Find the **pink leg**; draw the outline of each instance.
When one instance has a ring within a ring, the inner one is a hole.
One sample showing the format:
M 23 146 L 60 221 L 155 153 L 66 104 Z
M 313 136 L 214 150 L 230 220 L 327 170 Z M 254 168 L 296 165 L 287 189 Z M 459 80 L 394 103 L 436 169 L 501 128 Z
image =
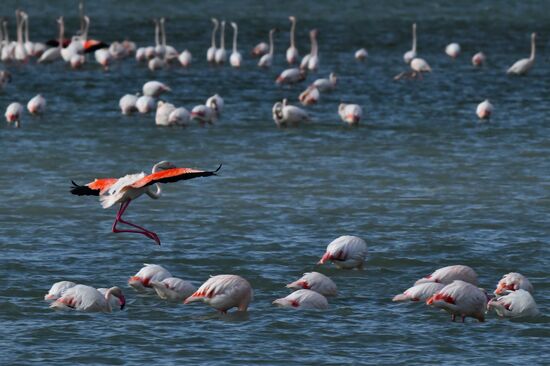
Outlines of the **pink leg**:
M 160 246 L 160 241 L 156 233 L 150 231 L 142 227 L 132 223 L 126 221 L 121 218 L 123 214 L 129 205 L 131 201 L 126 202 L 122 203 L 116 217 L 112 227 L 112 232 L 117 233 L 123 232 L 132 233 L 138 233 L 146 236 L 155 241 Z M 140 230 L 121 230 L 117 228 L 117 223 L 119 222 L 136 228 Z

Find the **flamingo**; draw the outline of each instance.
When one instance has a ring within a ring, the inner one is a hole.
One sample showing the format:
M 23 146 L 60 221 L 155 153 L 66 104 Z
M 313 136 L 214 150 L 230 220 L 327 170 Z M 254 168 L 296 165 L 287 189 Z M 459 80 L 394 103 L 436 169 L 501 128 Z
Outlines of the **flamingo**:
M 72 56 L 69 62 L 71 67 L 71 68 L 76 69 L 80 68 L 85 62 L 86 60 L 84 56 L 85 55 L 78 54 L 76 54 Z
M 487 98 L 486 100 L 482 102 L 477 106 L 476 113 L 479 118 L 483 120 L 484 119 L 489 119 L 493 111 L 493 106 L 489 101 Z
M 158 296 L 162 299 L 172 301 L 181 301 L 192 295 L 196 290 L 195 286 L 193 286 L 190 282 L 177 278 L 173 277 L 169 277 L 159 281 L 150 281 L 150 285 L 156 292 Z
M 169 121 L 169 117 L 172 112 L 176 109 L 174 105 L 170 103 L 166 103 L 162 101 L 159 101 L 157 105 L 155 120 L 155 124 L 158 126 L 168 126 L 170 125 Z
M 448 56 L 454 59 L 455 59 L 459 56 L 461 49 L 459 44 L 457 43 L 451 43 L 447 45 L 445 51 Z
M 283 98 L 283 101 L 275 103 L 272 109 L 273 118 L 275 122 L 278 127 L 285 127 L 289 125 L 297 125 L 302 122 L 306 122 L 310 120 L 308 113 L 304 110 L 298 107 L 290 105 L 287 105 L 287 100 Z
M 299 55 L 298 49 L 296 48 L 295 43 L 295 35 L 296 21 L 296 17 L 294 16 L 289 16 L 289 19 L 291 23 L 290 38 L 290 45 L 286 52 L 286 56 L 287 62 L 291 65 L 292 65 L 297 62 Z
M 179 55 L 178 59 L 180 63 L 183 67 L 187 67 L 191 65 L 192 60 L 192 56 L 191 52 L 186 49 Z
M 111 64 L 113 59 L 108 49 L 99 49 L 95 51 L 94 55 L 97 62 L 101 65 L 102 65 L 104 70 L 108 70 L 108 66 Z
M 337 82 L 337 77 L 335 73 L 331 72 L 328 79 L 326 78 L 322 78 L 315 80 L 312 86 L 316 87 L 320 92 L 328 92 L 334 90 L 336 86 Z
M 160 19 L 161 32 L 162 36 L 162 45 L 164 49 L 164 59 L 170 62 L 178 58 L 179 55 L 177 51 L 173 46 L 169 45 L 167 45 L 166 38 L 165 22 L 165 18 L 164 17 Z
M 191 118 L 192 120 L 196 120 L 202 125 L 209 124 L 213 124 L 216 119 L 216 113 L 211 107 L 204 105 L 196 105 L 191 111 Z
M 246 311 L 253 297 L 253 291 L 248 281 L 237 275 L 224 274 L 210 277 L 199 289 L 185 300 L 183 304 L 188 304 L 194 302 L 201 301 L 209 305 L 224 314 L 233 307 L 237 307 L 239 311 Z
M 15 45 L 15 43 L 9 41 L 9 35 L 7 26 L 7 22 L 6 20 L 2 20 L 2 31 L 4 39 L 2 41 L 3 46 L 2 46 L 0 55 L 0 59 L 2 62 L 6 62 L 11 60 L 13 56 L 13 52 Z
M 23 17 L 20 10 L 17 9 L 15 12 L 16 13 L 17 35 L 17 43 L 14 52 L 14 56 L 15 60 L 24 63 L 28 61 L 28 55 L 23 40 L 23 26 L 24 24 Z
M 293 282 L 286 285 L 287 288 L 298 290 L 301 289 L 309 289 L 313 291 L 317 292 L 324 296 L 337 296 L 337 287 L 335 283 L 328 277 L 318 272 L 309 272 L 304 274 L 301 278 Z
M 24 44 L 28 54 L 34 57 L 40 57 L 46 49 L 46 45 L 44 43 L 38 42 L 31 42 L 29 39 L 29 27 L 28 14 L 24 12 L 22 12 L 23 17 L 25 24 L 25 42 Z
M 60 58 L 64 35 L 64 26 L 63 17 L 59 17 L 57 21 L 59 28 L 59 37 L 58 46 L 45 50 L 43 54 L 39 57 L 38 63 L 51 62 L 56 60 Z
M 362 117 L 362 109 L 359 105 L 355 104 L 349 104 L 341 103 L 338 108 L 338 112 L 341 120 L 351 126 L 354 126 L 358 124 Z
M 462 322 L 464 322 L 466 317 L 472 317 L 477 319 L 481 322 L 484 322 L 484 315 L 487 305 L 487 294 L 473 284 L 459 280 L 456 280 L 447 285 L 429 298 L 425 303 L 445 310 L 451 314 L 452 321 L 455 321 L 457 315 L 462 316 Z
M 238 27 L 236 23 L 231 21 L 231 25 L 234 30 L 233 39 L 233 47 L 232 52 L 230 56 L 230 62 L 231 66 L 236 67 L 240 67 L 242 62 L 242 57 L 240 53 L 238 52 L 237 47 Z
M 46 99 L 39 94 L 29 100 L 27 104 L 27 108 L 30 113 L 34 115 L 44 113 L 46 106 Z
M 164 58 L 165 54 L 165 48 L 161 40 L 161 32 L 160 23 L 158 19 L 154 19 L 155 27 L 155 48 L 154 57 Z
M 320 98 L 320 94 L 319 89 L 312 85 L 307 88 L 299 95 L 299 101 L 305 106 L 316 104 Z
M 510 318 L 533 317 L 540 314 L 536 303 L 530 292 L 522 289 L 519 289 L 501 297 L 492 299 L 488 302 L 487 307 L 488 311 L 494 310 L 498 316 Z
M 160 82 L 156 81 L 149 81 L 144 84 L 142 88 L 143 94 L 143 95 L 147 96 L 156 97 L 160 96 L 162 93 L 171 91 L 170 87 Z
M 306 79 L 307 74 L 306 70 L 301 69 L 297 68 L 291 68 L 283 71 L 276 79 L 276 83 L 279 84 L 293 84 L 297 83 Z
M 453 265 L 444 267 L 438 269 L 432 273 L 416 281 L 415 285 L 428 282 L 435 282 L 445 284 L 449 284 L 456 280 L 459 280 L 467 282 L 477 286 L 478 284 L 478 278 L 477 274 L 471 267 L 464 265 Z
M 221 64 L 225 63 L 227 58 L 227 54 L 225 48 L 225 21 L 224 19 L 221 23 L 220 36 L 220 48 L 217 49 L 215 55 L 215 61 L 217 64 Z
M 168 119 L 168 123 L 171 125 L 177 125 L 184 126 L 188 124 L 190 120 L 190 113 L 185 108 L 181 107 L 174 109 L 169 115 Z
M 48 292 L 44 297 L 44 300 L 49 301 L 54 301 L 61 297 L 68 289 L 73 287 L 76 286 L 76 283 L 69 281 L 60 281 L 53 284 Z
M 137 95 L 127 94 L 120 99 L 119 104 L 122 114 L 127 115 L 131 114 L 134 112 L 138 111 L 137 105 L 138 97 Z
M 110 300 L 112 296 L 117 297 L 120 305 L 120 311 L 125 307 L 125 298 L 120 288 L 114 287 L 108 289 L 104 295 L 95 288 L 88 286 L 79 284 L 66 290 L 61 297 L 54 301 L 49 307 L 60 310 L 72 310 L 92 312 L 112 312 Z
M 356 236 L 344 235 L 346 236 L 341 236 L 334 240 L 328 245 L 325 253 L 317 264 L 323 264 L 329 261 L 333 262 L 337 268 L 342 269 L 362 268 L 368 251 L 366 242 L 362 239 Z
M 97 179 L 92 182 L 85 185 L 78 185 L 72 181 L 73 185 L 70 192 L 76 195 L 92 195 L 99 196 L 102 207 L 107 208 L 119 203 L 120 207 L 112 227 L 112 232 L 117 233 L 121 232 L 136 233 L 142 234 L 153 240 L 160 246 L 160 241 L 157 234 L 142 227 L 123 220 L 122 216 L 131 202 L 145 193 L 150 197 L 157 200 L 163 192 L 159 183 L 167 183 L 190 179 L 215 175 L 221 166 L 215 171 L 204 171 L 186 168 L 178 168 L 171 163 L 166 161 L 161 161 L 153 166 L 152 174 L 147 175 L 143 172 L 135 174 L 130 174 L 120 178 L 107 178 Z M 133 227 L 139 230 L 121 230 L 116 227 L 119 222 Z M 156 192 L 153 192 L 149 186 L 156 184 Z
M 517 61 L 507 70 L 507 74 L 522 75 L 527 74 L 534 64 L 535 58 L 535 52 L 536 44 L 535 46 L 536 33 L 531 33 L 531 53 L 529 58 L 521 59 Z
M 367 59 L 368 55 L 368 53 L 366 49 L 364 48 L 362 48 L 356 51 L 354 56 L 356 60 L 361 61 L 363 61 Z
M 422 73 L 427 72 L 431 72 L 432 70 L 428 63 L 424 59 L 416 57 L 411 60 L 410 65 L 411 71 L 407 72 L 403 72 L 395 76 L 393 80 L 399 80 L 403 78 L 417 78 L 422 79 Z
M 269 51 L 269 45 L 265 42 L 260 42 L 252 49 L 251 54 L 254 57 L 261 57 L 268 53 Z
M 16 128 L 20 128 L 20 121 L 21 115 L 23 112 L 23 107 L 20 103 L 14 102 L 9 105 L 8 106 L 5 113 L 5 117 L 8 123 L 13 123 Z
M 425 301 L 446 286 L 440 283 L 432 282 L 426 282 L 411 287 L 406 290 L 401 294 L 397 295 L 391 300 L 395 302 L 402 301 Z
M 310 56 L 307 60 L 307 68 L 312 71 L 317 70 L 319 62 L 318 49 L 317 37 L 319 32 L 317 32 L 319 31 L 315 29 L 311 31 L 310 30 L 311 48 Z M 305 61 L 303 59 L 302 62 L 301 66 L 303 69 L 302 65 Z
M 511 272 L 512 273 L 505 274 L 499 282 L 498 281 L 497 287 L 494 292 L 495 295 L 504 295 L 508 293 L 522 289 L 532 293 L 534 292 L 534 289 L 530 282 L 526 277 L 519 273 Z
M 273 59 L 274 52 L 274 48 L 273 35 L 275 33 L 276 29 L 271 29 L 269 33 L 269 42 L 270 40 L 269 47 L 269 52 L 261 57 L 258 63 L 258 66 L 261 67 L 266 68 L 271 67 Z
M 164 60 L 157 57 L 154 57 L 148 61 L 148 66 L 149 70 L 154 71 L 159 70 L 165 67 L 166 66 L 166 62 Z
M 219 21 L 215 18 L 211 18 L 211 20 L 214 25 L 212 32 L 211 39 L 211 46 L 207 51 L 207 61 L 211 63 L 215 62 L 215 55 L 217 50 L 216 45 L 216 33 L 219 26 Z
M 155 100 L 154 98 L 150 96 L 144 95 L 145 96 L 140 96 L 136 101 L 136 107 L 139 112 L 143 114 L 145 113 L 149 113 L 151 111 L 155 108 Z
M 307 289 L 302 289 L 294 292 L 283 298 L 277 299 L 273 301 L 273 304 L 282 307 L 286 308 L 307 309 L 318 309 L 322 310 L 328 308 L 328 302 L 326 298 L 321 294 L 317 292 Z
M 167 278 L 171 278 L 172 276 L 170 272 L 162 266 L 154 264 L 149 264 L 145 263 L 141 269 L 133 276 L 130 277 L 128 281 L 128 285 L 138 292 L 145 292 L 153 288 L 150 282 L 155 281 L 160 282 Z
M 403 56 L 405 63 L 410 64 L 413 59 L 417 57 L 417 42 L 416 27 L 416 23 L 413 23 L 412 28 L 412 34 L 413 38 L 412 39 L 412 49 L 406 52 Z
M 207 99 L 207 100 L 205 104 L 206 106 L 211 108 L 213 111 L 215 115 L 214 119 L 218 119 L 221 115 L 224 105 L 224 100 L 217 94 L 216 94 Z
M 473 66 L 478 67 L 483 66 L 486 60 L 486 57 L 484 53 L 482 52 L 477 52 L 472 58 L 472 62 Z

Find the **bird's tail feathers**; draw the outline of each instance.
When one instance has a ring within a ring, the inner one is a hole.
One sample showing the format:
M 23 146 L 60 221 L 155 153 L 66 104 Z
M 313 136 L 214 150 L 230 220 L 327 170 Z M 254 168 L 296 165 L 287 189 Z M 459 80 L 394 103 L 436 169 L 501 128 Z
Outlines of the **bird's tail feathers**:
M 119 193 L 117 194 L 116 194 L 100 196 L 99 200 L 103 208 L 108 208 L 112 206 L 117 203 L 118 200 L 122 197 L 123 193 Z

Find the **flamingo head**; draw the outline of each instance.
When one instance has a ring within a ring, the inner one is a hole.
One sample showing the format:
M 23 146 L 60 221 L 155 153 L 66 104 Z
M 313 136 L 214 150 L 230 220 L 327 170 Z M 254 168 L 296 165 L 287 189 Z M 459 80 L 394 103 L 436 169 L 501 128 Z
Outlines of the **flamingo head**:
M 119 287 L 113 287 L 109 289 L 109 294 L 118 298 L 120 305 L 120 310 L 123 310 L 124 306 L 125 308 L 126 301 L 122 291 Z
M 333 256 L 331 252 L 326 252 L 322 257 L 317 264 L 323 264 L 333 259 Z

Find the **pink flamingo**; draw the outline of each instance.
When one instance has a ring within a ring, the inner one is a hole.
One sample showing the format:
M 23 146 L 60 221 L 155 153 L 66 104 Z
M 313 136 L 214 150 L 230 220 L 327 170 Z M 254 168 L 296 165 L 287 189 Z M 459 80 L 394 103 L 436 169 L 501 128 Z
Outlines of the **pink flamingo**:
M 119 203 L 121 204 L 112 227 L 112 232 L 118 233 L 122 232 L 137 233 L 144 235 L 155 241 L 160 246 L 160 241 L 157 234 L 142 227 L 122 219 L 122 216 L 131 202 L 132 201 L 145 193 L 152 198 L 156 199 L 160 197 L 162 190 L 158 183 L 167 183 L 190 179 L 215 175 L 221 167 L 214 171 L 204 171 L 185 168 L 178 168 L 171 163 L 166 161 L 161 161 L 153 166 L 152 174 L 147 175 L 143 172 L 135 174 L 130 174 L 120 178 L 108 178 L 96 179 L 92 182 L 82 186 L 78 185 L 73 181 L 73 185 L 70 192 L 76 195 L 92 195 L 99 196 L 102 207 L 107 208 Z M 139 230 L 121 230 L 116 227 L 119 222 L 133 227 Z M 154 192 L 148 187 L 155 184 L 158 190 Z
M 184 305 L 193 302 L 202 301 L 224 314 L 233 307 L 237 307 L 239 311 L 246 311 L 250 302 L 253 297 L 253 291 L 251 286 L 247 280 L 237 275 L 229 275 L 219 275 L 211 277 L 195 292 L 184 301 Z

